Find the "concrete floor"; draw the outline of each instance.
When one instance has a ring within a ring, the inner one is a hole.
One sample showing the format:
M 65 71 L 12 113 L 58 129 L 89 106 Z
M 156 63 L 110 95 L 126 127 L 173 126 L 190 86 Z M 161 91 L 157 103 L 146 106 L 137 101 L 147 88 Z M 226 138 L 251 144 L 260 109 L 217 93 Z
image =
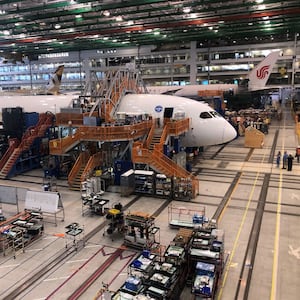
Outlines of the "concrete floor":
M 225 230 L 225 249 L 227 261 L 220 283 L 216 299 L 235 300 L 235 294 L 254 216 L 264 174 L 271 174 L 272 179 L 268 189 L 267 200 L 262 222 L 254 266 L 248 266 L 253 271 L 248 299 L 284 299 L 293 300 L 299 299 L 300 288 L 298 283 L 300 276 L 300 234 L 299 230 L 300 218 L 300 165 L 294 160 L 292 173 L 278 167 L 266 159 L 270 153 L 276 130 L 280 129 L 275 154 L 279 150 L 294 154 L 298 141 L 295 135 L 293 120 L 287 112 L 280 123 L 271 124 L 269 132 L 266 136 L 263 148 L 255 149 L 249 161 L 244 162 L 250 148 L 244 148 L 244 137 L 240 137 L 229 144 L 215 157 L 211 158 L 219 146 L 209 147 L 202 156 L 194 161 L 193 171 L 198 173 L 199 183 L 199 195 L 191 202 L 173 201 L 173 204 L 188 208 L 197 205 L 205 207 L 207 217 L 211 218 L 231 184 L 237 172 L 243 173 L 219 221 L 219 227 Z M 66 220 L 55 225 L 46 221 L 53 221 L 53 217 L 45 217 L 45 232 L 41 238 L 26 248 L 25 253 L 19 253 L 14 260 L 12 256 L 0 257 L 0 299 L 6 299 L 6 295 L 16 287 L 16 281 L 22 282 L 28 276 L 47 264 L 53 255 L 65 249 L 66 244 L 73 241 L 62 237 L 65 232 L 65 226 L 73 222 L 78 222 L 84 229 L 85 234 L 106 220 L 104 217 L 86 214 L 82 216 L 81 192 L 70 191 L 64 181 L 58 181 L 58 190 L 61 194 Z M 31 289 L 17 299 L 27 300 L 40 299 L 66 300 L 72 292 L 97 266 L 102 264 L 123 242 L 121 235 L 115 235 L 113 240 L 102 231 L 87 242 L 85 248 L 61 265 L 45 278 L 41 278 Z M 104 272 L 80 299 L 97 299 L 97 294 L 104 284 L 109 284 L 109 289 L 115 291 L 123 284 L 128 274 L 128 263 L 137 252 L 133 249 L 126 249 L 120 258 L 111 263 L 108 271 Z M 42 170 L 34 170 L 28 174 L 17 176 L 18 181 L 8 180 L 1 180 L 0 185 L 19 186 L 32 190 L 42 190 Z M 169 216 L 167 207 L 155 218 L 155 225 L 160 227 L 160 244 L 167 246 L 178 232 L 168 226 Z M 130 207 L 130 212 L 141 211 L 151 214 L 167 200 L 143 196 Z M 105 192 L 104 198 L 109 199 L 111 206 L 115 203 L 127 204 L 136 196 L 120 197 L 117 186 Z M 7 217 L 17 212 L 15 206 L 2 204 L 3 210 Z M 194 299 L 188 287 L 181 296 L 182 300 Z M 24 209 L 24 201 L 19 199 L 19 210 Z

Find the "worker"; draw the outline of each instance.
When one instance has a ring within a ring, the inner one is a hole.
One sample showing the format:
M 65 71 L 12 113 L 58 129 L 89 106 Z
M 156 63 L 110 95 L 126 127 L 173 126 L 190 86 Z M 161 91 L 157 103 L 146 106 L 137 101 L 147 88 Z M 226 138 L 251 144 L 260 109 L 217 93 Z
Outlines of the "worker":
M 297 162 L 299 163 L 300 155 L 300 148 L 299 145 L 296 149 L 296 152 L 295 157 L 297 158 Z
M 287 161 L 288 156 L 287 151 L 285 151 L 283 157 L 283 165 L 282 169 L 286 169 Z
M 290 154 L 289 153 L 287 160 L 287 171 L 292 171 L 292 166 L 294 157 Z
M 278 151 L 276 159 L 276 164 L 279 169 L 281 157 L 281 153 L 282 152 Z

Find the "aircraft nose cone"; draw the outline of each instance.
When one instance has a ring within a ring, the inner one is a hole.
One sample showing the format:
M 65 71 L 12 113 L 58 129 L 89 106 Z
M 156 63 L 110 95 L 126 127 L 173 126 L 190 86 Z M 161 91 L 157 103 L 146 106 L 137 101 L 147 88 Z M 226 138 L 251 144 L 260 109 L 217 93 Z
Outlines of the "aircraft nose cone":
M 230 124 L 226 121 L 226 123 L 224 127 L 223 134 L 223 143 L 225 143 L 229 142 L 234 139 L 236 138 L 237 134 L 236 129 Z

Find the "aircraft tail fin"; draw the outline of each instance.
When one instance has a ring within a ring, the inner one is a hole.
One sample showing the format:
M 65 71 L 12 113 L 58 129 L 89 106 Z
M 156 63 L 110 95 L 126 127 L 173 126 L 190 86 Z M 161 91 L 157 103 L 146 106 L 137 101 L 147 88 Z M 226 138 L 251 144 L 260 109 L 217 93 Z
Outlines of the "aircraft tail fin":
M 59 90 L 60 90 L 62 76 L 64 69 L 64 65 L 60 65 L 56 70 L 53 75 L 50 79 L 46 86 L 46 90 L 47 94 L 55 94 L 53 95 L 59 94 Z
M 265 87 L 266 83 L 279 56 L 280 52 L 281 51 L 274 51 L 276 52 L 272 52 L 264 59 L 250 72 L 249 77 L 248 89 L 251 91 L 256 90 L 262 89 Z

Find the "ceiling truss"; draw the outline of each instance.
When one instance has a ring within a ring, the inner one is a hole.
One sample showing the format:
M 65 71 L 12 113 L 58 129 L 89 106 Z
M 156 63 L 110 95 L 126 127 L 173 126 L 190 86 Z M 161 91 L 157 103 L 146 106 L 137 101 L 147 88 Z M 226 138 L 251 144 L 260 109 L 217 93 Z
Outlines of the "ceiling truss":
M 197 41 L 205 46 L 239 44 L 244 43 L 272 41 L 283 41 L 291 39 L 300 31 L 300 24 L 299 20 L 300 10 L 299 0 L 278 1 L 274 0 L 244 0 L 222 1 L 209 0 L 193 1 L 163 1 L 157 0 L 113 1 L 107 0 L 97 1 L 79 0 L 75 1 L 51 0 L 35 1 L 31 0 L 19 1 L 0 0 L 0 50 L 4 53 L 18 52 L 30 55 L 48 52 L 75 51 L 90 49 L 97 49 L 154 44 L 156 45 L 175 44 L 179 46 L 184 43 L 191 41 Z

